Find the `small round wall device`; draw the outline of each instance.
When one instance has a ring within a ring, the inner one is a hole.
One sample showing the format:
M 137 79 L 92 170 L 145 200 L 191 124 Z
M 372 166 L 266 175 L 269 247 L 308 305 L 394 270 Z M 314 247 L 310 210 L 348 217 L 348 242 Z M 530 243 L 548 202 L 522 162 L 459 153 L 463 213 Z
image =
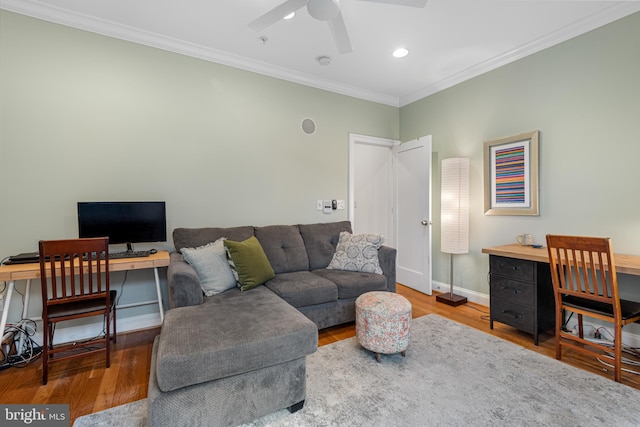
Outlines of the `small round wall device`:
M 302 122 L 301 126 L 304 132 L 309 135 L 313 134 L 315 132 L 316 128 L 315 122 L 311 119 L 309 118 L 305 118 Z

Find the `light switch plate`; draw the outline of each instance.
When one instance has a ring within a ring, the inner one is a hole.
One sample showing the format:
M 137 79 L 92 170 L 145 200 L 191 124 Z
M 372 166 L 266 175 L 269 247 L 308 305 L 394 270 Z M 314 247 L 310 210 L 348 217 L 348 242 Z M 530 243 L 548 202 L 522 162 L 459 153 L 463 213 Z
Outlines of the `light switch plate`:
M 337 209 L 345 209 L 345 207 L 344 200 L 337 200 Z
M 321 211 L 323 210 L 323 200 L 317 200 L 316 205 L 316 210 Z

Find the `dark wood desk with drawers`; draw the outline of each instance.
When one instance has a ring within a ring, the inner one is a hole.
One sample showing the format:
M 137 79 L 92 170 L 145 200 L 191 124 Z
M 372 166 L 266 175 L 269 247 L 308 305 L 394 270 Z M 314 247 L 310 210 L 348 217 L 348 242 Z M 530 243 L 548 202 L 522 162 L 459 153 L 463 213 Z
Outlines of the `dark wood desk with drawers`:
M 489 254 L 490 307 L 490 326 L 493 330 L 493 322 L 498 321 L 534 335 L 534 344 L 538 346 L 538 334 L 554 328 L 555 324 L 555 304 L 550 272 L 547 248 L 536 248 L 514 244 L 481 249 L 483 253 Z M 640 275 L 640 256 L 615 254 L 616 269 L 618 273 Z

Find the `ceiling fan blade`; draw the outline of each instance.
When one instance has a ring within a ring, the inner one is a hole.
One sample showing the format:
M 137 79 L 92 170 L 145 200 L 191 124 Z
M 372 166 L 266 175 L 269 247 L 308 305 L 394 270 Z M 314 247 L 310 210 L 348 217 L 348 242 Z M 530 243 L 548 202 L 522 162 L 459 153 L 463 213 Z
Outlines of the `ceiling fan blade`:
M 365 1 L 381 3 L 396 5 L 403 6 L 408 6 L 421 8 L 425 7 L 428 0 L 360 0 Z
M 252 29 L 256 31 L 261 31 L 281 20 L 287 15 L 300 9 L 307 4 L 307 0 L 288 0 L 269 11 L 247 25 Z
M 337 16 L 328 22 L 329 26 L 339 53 L 342 54 L 349 53 L 353 52 L 353 49 L 341 11 Z

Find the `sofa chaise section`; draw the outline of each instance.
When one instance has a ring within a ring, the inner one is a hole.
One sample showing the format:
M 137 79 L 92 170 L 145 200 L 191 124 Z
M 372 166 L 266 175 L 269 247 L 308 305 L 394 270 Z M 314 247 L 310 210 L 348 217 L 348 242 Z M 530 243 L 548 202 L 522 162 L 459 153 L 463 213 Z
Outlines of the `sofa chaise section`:
M 284 408 L 302 406 L 306 392 L 305 357 L 317 350 L 317 329 L 314 323 L 301 314 L 293 307 L 262 286 L 246 292 L 232 289 L 200 305 L 168 310 L 161 332 L 154 344 L 153 356 L 148 395 L 150 424 L 156 426 L 236 425 Z

